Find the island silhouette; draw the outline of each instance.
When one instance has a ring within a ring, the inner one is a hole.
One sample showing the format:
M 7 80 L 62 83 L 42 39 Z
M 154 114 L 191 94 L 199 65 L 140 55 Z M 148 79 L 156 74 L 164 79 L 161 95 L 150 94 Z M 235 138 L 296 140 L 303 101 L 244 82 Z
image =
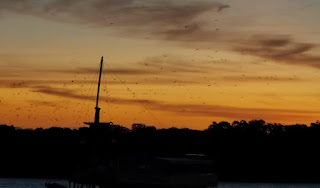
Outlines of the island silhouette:
M 204 154 L 215 160 L 215 166 L 219 181 L 228 181 L 299 182 L 320 182 L 320 173 L 316 171 L 320 166 L 318 147 L 319 146 L 320 122 L 313 123 L 309 126 L 303 124 L 285 125 L 274 123 L 266 123 L 262 120 L 253 120 L 248 122 L 243 120 L 230 123 L 223 121 L 218 123 L 214 122 L 205 130 L 178 129 L 173 127 L 168 129 L 158 129 L 153 126 L 147 126 L 143 124 L 133 124 L 131 129 L 118 125 L 106 126 L 100 130 L 99 134 L 95 139 L 99 144 L 96 148 L 105 148 L 99 151 L 99 157 L 108 156 L 108 153 L 114 153 L 113 158 L 127 156 L 134 156 L 134 160 L 145 160 L 148 156 L 194 154 L 199 153 Z M 0 175 L 8 177 L 71 178 L 79 162 L 83 163 L 92 157 L 92 149 L 87 142 L 92 135 L 92 128 L 84 127 L 76 129 L 54 127 L 46 129 L 41 128 L 33 129 L 22 129 L 12 126 L 0 125 L 1 162 Z

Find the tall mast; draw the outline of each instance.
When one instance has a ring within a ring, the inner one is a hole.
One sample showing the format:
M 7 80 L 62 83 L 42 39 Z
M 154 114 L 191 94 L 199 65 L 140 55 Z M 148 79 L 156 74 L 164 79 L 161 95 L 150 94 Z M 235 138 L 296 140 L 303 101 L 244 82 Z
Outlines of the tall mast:
M 103 65 L 103 55 L 101 58 L 100 68 L 99 77 L 98 87 L 96 100 L 95 115 L 95 119 L 94 123 L 97 124 L 101 123 L 100 122 L 100 108 L 98 107 L 99 99 L 100 86 L 101 80 L 101 76 Z

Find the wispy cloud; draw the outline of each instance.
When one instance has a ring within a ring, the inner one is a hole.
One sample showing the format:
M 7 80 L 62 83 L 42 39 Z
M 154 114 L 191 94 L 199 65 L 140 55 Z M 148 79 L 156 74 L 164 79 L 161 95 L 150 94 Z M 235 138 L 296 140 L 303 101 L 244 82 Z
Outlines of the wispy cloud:
M 138 76 L 136 75 L 142 76 L 147 75 L 145 76 L 156 75 L 158 76 L 163 75 L 173 75 L 178 73 L 182 74 L 185 73 L 189 74 L 196 73 L 207 73 L 211 69 L 206 62 L 198 61 L 193 63 L 191 60 L 171 55 L 162 55 L 160 56 L 148 57 L 141 61 L 131 64 L 136 68 L 126 67 L 113 67 L 107 66 L 109 67 L 104 68 L 103 72 L 109 74 L 121 75 L 130 76 Z M 73 69 L 34 69 L 34 71 L 39 72 L 53 73 L 72 74 L 98 74 L 98 70 L 94 68 L 84 67 L 80 67 Z
M 302 120 L 316 118 L 316 115 L 320 113 L 320 111 L 307 111 L 303 110 L 283 109 L 249 108 L 226 106 L 213 105 L 181 104 L 168 104 L 160 101 L 152 100 L 140 100 L 120 98 L 107 97 L 102 97 L 101 100 L 106 101 L 120 105 L 145 105 L 145 107 L 151 110 L 162 111 L 183 115 L 202 116 L 208 116 L 225 118 L 234 119 L 251 119 L 262 118 L 268 120 L 280 120 L 287 121 L 291 119 L 296 120 Z M 77 94 L 72 90 L 60 89 L 44 86 L 40 86 L 42 87 L 35 88 L 34 91 L 50 95 L 75 99 L 84 100 L 84 99 L 95 100 L 95 96 L 85 96 Z
M 310 66 L 320 68 L 320 56 L 312 55 L 312 50 L 315 50 L 318 45 L 312 43 L 308 43 L 296 42 L 289 36 L 274 35 L 272 36 L 258 35 L 251 38 L 245 41 L 241 41 L 238 45 L 234 47 L 234 50 L 241 53 L 255 56 L 270 60 L 273 60 L 277 62 L 282 62 L 288 64 L 292 64 Z
M 77 94 L 74 90 L 59 88 L 55 88 L 47 86 L 35 86 L 33 89 L 34 92 L 37 92 L 49 95 L 61 97 L 76 99 L 83 100 L 94 100 L 96 99 L 95 97 L 97 96 L 88 96 Z M 100 99 L 100 100 L 105 101 L 107 101 L 111 103 L 124 104 L 130 105 L 135 104 L 142 103 L 151 105 L 155 105 L 159 103 L 158 102 L 150 100 L 137 100 L 120 98 L 112 97 L 101 96 Z
M 195 62 L 190 61 L 192 60 L 185 59 L 177 56 L 167 55 L 161 55 L 163 56 L 159 56 L 149 57 L 142 61 L 138 62 L 138 65 L 143 67 L 145 69 L 152 71 L 159 71 L 160 74 L 179 73 L 207 73 L 210 68 L 209 67 L 204 65 L 201 61 Z
M 159 71 L 142 69 L 126 68 L 115 68 L 111 69 L 106 69 L 105 68 L 104 73 L 113 73 L 119 75 L 142 75 L 155 74 L 159 72 Z M 83 67 L 79 68 L 71 69 L 49 69 L 51 70 L 45 69 L 40 69 L 37 71 L 50 73 L 50 72 L 54 73 L 58 73 L 77 74 L 98 74 L 98 70 L 93 68 Z
M 69 103 L 71 101 L 62 101 L 64 102 L 58 101 L 48 101 L 32 100 L 28 100 L 29 103 L 33 105 L 38 106 L 38 105 L 40 106 L 55 107 L 53 108 L 61 107 L 62 109 L 63 105 L 63 104 Z
M 230 8 L 230 5 L 223 5 L 219 7 L 217 11 L 219 12 L 223 10 L 223 9 Z
M 210 105 L 197 105 L 191 104 L 193 105 L 184 104 L 182 105 L 169 104 L 165 105 L 152 106 L 153 109 L 157 110 L 168 111 L 179 114 L 186 114 L 194 116 L 202 116 L 209 117 L 207 116 L 234 119 L 255 119 L 259 118 L 269 120 L 279 121 L 301 120 L 316 118 L 320 112 L 318 111 L 290 110 L 292 109 L 276 109 L 254 108 L 244 108 L 228 106 Z
M 120 29 L 124 31 L 142 30 L 148 33 L 159 33 L 159 31 L 165 32 L 192 24 L 197 25 L 199 15 L 210 11 L 219 12 L 231 6 L 218 2 L 212 2 L 201 0 L 195 2 L 175 0 L 177 1 L 163 0 L 85 0 L 81 1 L 73 0 L 49 0 L 45 1 L 29 0 L 2 0 L 0 3 L 0 11 L 3 10 L 9 11 L 20 14 L 29 15 L 51 20 L 102 27 L 111 27 Z M 185 28 L 186 32 L 190 32 L 190 29 Z M 192 27 L 195 29 L 200 29 Z
M 108 84 L 121 84 L 118 79 L 114 79 L 116 75 L 121 77 L 128 84 L 136 84 L 137 82 L 141 84 L 166 84 L 179 83 L 184 84 L 191 83 L 189 84 L 198 83 L 198 81 L 186 78 L 182 79 L 181 74 L 186 74 L 189 76 L 195 74 L 207 73 L 212 69 L 206 61 L 196 61 L 178 56 L 170 55 L 160 55 L 158 56 L 148 57 L 140 61 L 131 63 L 127 66 L 115 65 L 115 67 L 111 67 L 111 65 L 105 64 L 103 71 L 108 77 Z M 30 85 L 45 84 L 91 84 L 92 82 L 90 74 L 98 74 L 98 68 L 86 67 L 64 68 L 47 68 L 45 64 L 35 67 L 31 64 L 23 65 L 23 60 L 15 61 L 15 58 L 10 54 L 4 57 L 0 55 L 0 75 L 3 79 L 0 82 L 0 87 L 22 88 L 26 88 Z M 227 68 L 223 68 L 223 70 L 232 70 Z M 10 64 L 11 61 L 15 63 Z M 82 76 L 77 77 L 78 74 Z M 58 78 L 57 75 L 61 75 Z
M 225 76 L 222 78 L 224 81 L 241 82 L 254 82 L 265 81 L 282 82 L 286 82 L 291 81 L 295 82 L 300 81 L 304 81 L 304 79 L 296 77 L 292 76 L 294 77 L 275 76 L 246 76 L 242 75 L 244 76 Z

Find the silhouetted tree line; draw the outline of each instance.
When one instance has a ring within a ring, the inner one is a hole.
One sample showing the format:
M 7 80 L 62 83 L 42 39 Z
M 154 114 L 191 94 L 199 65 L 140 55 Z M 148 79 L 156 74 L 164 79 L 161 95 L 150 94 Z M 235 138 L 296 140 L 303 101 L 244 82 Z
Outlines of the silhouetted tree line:
M 218 123 L 214 121 L 205 131 L 175 128 L 161 129 L 141 124 L 133 124 L 131 129 L 117 125 L 100 127 L 98 131 L 91 128 L 84 127 L 77 129 L 62 128 L 54 127 L 46 129 L 39 128 L 35 129 L 20 129 L 13 126 L 0 125 L 0 157 L 1 163 L 0 176 L 31 177 L 69 177 L 78 162 L 85 158 L 89 160 L 94 148 L 99 151 L 99 157 L 110 156 L 114 153 L 120 154 L 112 157 L 128 157 L 133 156 L 137 159 L 143 160 L 145 156 L 174 155 L 190 153 L 198 153 L 205 154 L 215 159 L 220 180 L 225 181 L 295 181 L 318 182 L 320 178 L 320 156 L 319 152 L 320 134 L 320 122 L 312 123 L 308 126 L 303 124 L 298 124 L 285 126 L 277 123 L 269 124 L 262 120 L 254 120 L 247 122 L 243 120 L 231 123 L 223 121 Z

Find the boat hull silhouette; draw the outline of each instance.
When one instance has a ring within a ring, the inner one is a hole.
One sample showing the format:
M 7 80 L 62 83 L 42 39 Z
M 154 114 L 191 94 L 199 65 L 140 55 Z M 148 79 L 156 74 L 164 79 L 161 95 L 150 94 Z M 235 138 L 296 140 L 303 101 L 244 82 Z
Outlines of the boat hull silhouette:
M 84 145 L 88 150 L 89 157 L 83 161 L 80 161 L 78 167 L 74 170 L 74 174 L 70 180 L 74 183 L 92 185 L 98 185 L 101 187 L 128 187 L 135 186 L 152 188 L 157 187 L 213 187 L 217 185 L 217 179 L 214 170 L 213 160 L 207 159 L 205 155 L 194 154 L 175 156 L 153 156 L 146 151 L 134 152 L 130 154 L 122 149 L 118 144 L 119 138 L 114 133 L 117 126 L 110 122 L 100 122 L 99 94 L 103 64 L 103 57 L 101 57 L 98 85 L 96 101 L 94 122 L 85 122 L 89 127 L 90 133 L 89 137 L 84 140 Z
M 101 187 L 107 186 L 110 187 L 130 187 L 134 186 L 141 187 L 170 187 L 174 188 L 203 187 L 217 187 L 217 177 L 214 168 L 214 164 L 212 160 L 197 159 L 186 157 L 154 157 L 154 158 L 147 160 L 143 163 L 138 163 L 134 161 L 126 162 L 126 166 L 121 167 L 119 166 L 119 161 L 113 163 L 117 163 L 117 168 L 100 165 L 98 167 L 79 170 L 77 170 L 78 174 L 72 178 L 72 182 L 80 184 L 97 185 Z

